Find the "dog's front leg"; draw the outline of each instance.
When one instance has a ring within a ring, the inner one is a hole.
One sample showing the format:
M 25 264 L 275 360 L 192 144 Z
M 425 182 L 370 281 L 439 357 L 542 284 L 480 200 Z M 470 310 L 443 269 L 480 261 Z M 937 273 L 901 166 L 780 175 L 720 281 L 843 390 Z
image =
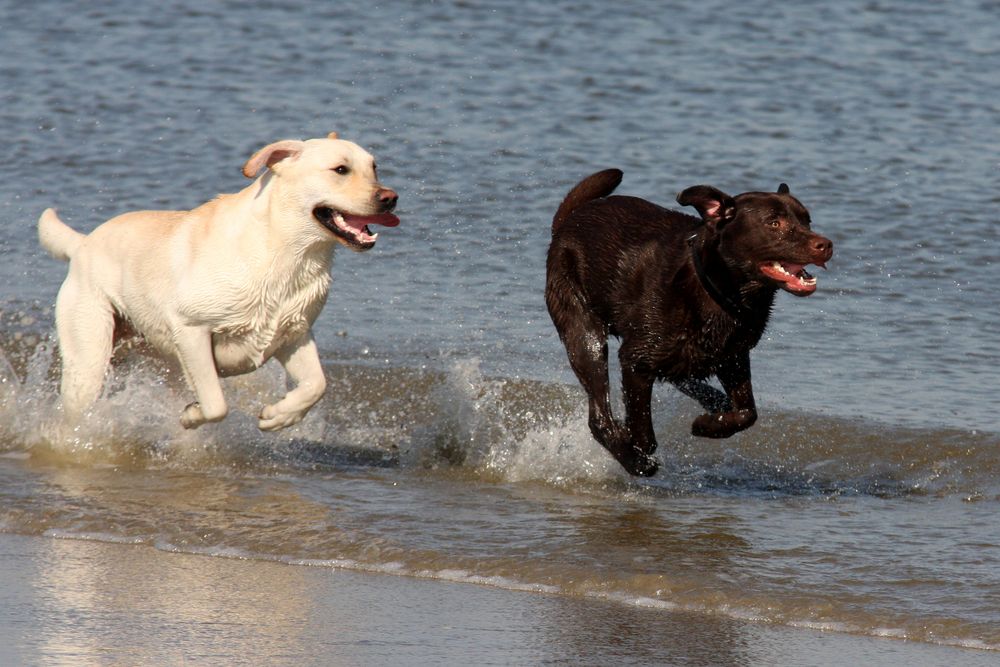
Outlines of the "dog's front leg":
M 757 419 L 757 415 L 751 382 L 749 352 L 745 352 L 729 360 L 719 368 L 717 375 L 732 403 L 731 411 L 700 415 L 692 423 L 692 434 L 700 437 L 726 438 L 753 425 Z
M 287 393 L 283 399 L 274 404 L 266 406 L 261 411 L 258 425 L 261 430 L 272 431 L 296 424 L 303 419 L 307 412 L 320 398 L 325 390 L 326 381 L 316 345 L 310 331 L 280 349 L 274 355 L 284 368 L 290 380 L 295 383 L 295 387 Z
M 178 354 L 178 358 L 188 383 L 196 394 L 197 402 L 188 405 L 182 413 L 180 420 L 183 427 L 187 429 L 193 429 L 205 423 L 221 421 L 226 415 L 228 411 L 215 364 L 210 330 L 204 327 L 182 326 L 175 331 L 174 338 Z
M 681 393 L 697 401 L 706 412 L 724 412 L 732 410 L 732 402 L 728 395 L 700 379 L 691 378 L 672 383 Z
M 615 455 L 630 474 L 637 476 L 651 476 L 658 470 L 658 464 L 651 456 L 657 446 L 652 424 L 651 407 L 652 389 L 655 377 L 648 369 L 637 367 L 626 360 L 622 360 L 622 385 L 626 414 L 626 425 L 630 438 L 628 446 Z

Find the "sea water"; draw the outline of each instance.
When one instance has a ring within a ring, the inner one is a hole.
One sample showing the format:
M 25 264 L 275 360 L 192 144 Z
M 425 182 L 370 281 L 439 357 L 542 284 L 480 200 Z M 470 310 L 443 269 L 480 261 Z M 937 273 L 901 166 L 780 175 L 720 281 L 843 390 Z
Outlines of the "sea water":
M 798 627 L 1000 651 L 1000 436 L 995 371 L 1000 353 L 997 300 L 1000 32 L 995 4 L 975 2 L 724 3 L 676 5 L 655 2 L 433 3 L 108 3 L 72 9 L 57 3 L 10 4 L 0 11 L 0 125 L 6 148 L 0 182 L 0 532 L 144 545 L 160 550 L 423 577 Z M 238 169 L 254 150 L 277 139 L 323 136 L 332 129 L 374 152 L 385 184 L 399 192 L 401 227 L 385 231 L 368 254 L 336 253 L 330 301 L 314 328 L 330 384 L 324 397 L 301 425 L 272 435 L 258 432 L 254 415 L 285 390 L 277 366 L 223 383 L 233 411 L 224 422 L 184 432 L 177 417 L 191 396 L 169 369 L 130 356 L 116 364 L 101 400 L 83 423 L 68 427 L 59 418 L 53 304 L 66 268 L 39 249 L 34 224 L 49 205 L 84 232 L 117 213 L 140 208 L 184 209 L 246 185 Z M 653 410 L 662 470 L 651 480 L 633 480 L 591 439 L 584 400 L 544 307 L 544 265 L 552 214 L 570 186 L 607 166 L 625 170 L 619 191 L 669 206 L 682 188 L 706 182 L 732 194 L 790 184 L 836 252 L 808 300 L 779 294 L 770 327 L 752 357 L 760 420 L 752 429 L 724 441 L 688 436 L 698 406 L 665 385 L 655 391 Z

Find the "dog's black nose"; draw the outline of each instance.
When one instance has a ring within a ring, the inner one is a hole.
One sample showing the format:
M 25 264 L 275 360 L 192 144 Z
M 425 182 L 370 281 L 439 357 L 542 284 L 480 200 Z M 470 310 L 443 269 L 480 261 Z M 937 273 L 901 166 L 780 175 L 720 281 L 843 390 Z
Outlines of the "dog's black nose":
M 376 198 L 381 205 L 383 211 L 392 211 L 396 205 L 398 200 L 398 196 L 396 192 L 387 188 L 380 188 L 376 193 Z

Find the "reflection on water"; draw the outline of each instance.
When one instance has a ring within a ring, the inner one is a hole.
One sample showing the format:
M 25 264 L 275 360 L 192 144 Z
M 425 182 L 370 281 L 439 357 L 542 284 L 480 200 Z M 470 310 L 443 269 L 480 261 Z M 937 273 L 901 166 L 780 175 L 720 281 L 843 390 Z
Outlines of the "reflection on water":
M 755 489 L 665 491 L 612 476 L 603 480 L 508 482 L 469 468 L 366 465 L 355 462 L 318 469 L 275 467 L 270 459 L 231 465 L 180 457 L 141 466 L 97 465 L 10 456 L 0 459 L 0 488 L 4 492 L 0 526 L 4 531 L 155 547 L 158 551 L 393 574 L 606 601 L 613 606 L 694 612 L 737 619 L 757 619 L 793 626 L 892 636 L 966 646 L 992 647 L 998 642 L 989 605 L 968 603 L 996 585 L 996 562 L 986 536 L 993 516 L 988 503 L 969 504 L 954 496 L 914 499 L 810 494 L 762 497 Z M 977 563 L 967 560 L 969 545 L 976 545 Z M 954 509 L 962 509 L 965 521 L 954 522 Z
M 485 589 L 394 578 L 372 579 L 333 570 L 162 553 L 142 547 L 52 539 L 44 543 L 6 542 L 23 556 L 31 555 L 37 570 L 17 587 L 23 609 L 30 609 L 35 625 L 30 635 L 0 651 L 7 659 L 17 647 L 24 662 L 164 664 L 205 661 L 214 664 L 428 664 L 442 660 L 441 646 L 447 646 L 448 664 L 481 655 L 484 664 L 542 664 L 578 654 L 585 664 L 608 664 L 625 658 L 665 665 L 682 656 L 691 665 L 748 664 L 746 627 L 725 619 L 684 615 L 663 616 L 638 608 L 548 596 L 513 596 Z
M 302 652 L 316 600 L 307 577 L 294 568 L 256 567 L 248 578 L 224 561 L 211 559 L 151 557 L 140 547 L 124 548 L 56 539 L 49 542 L 33 584 L 38 605 L 47 612 L 39 616 L 44 624 L 36 629 L 40 655 L 57 662 L 90 661 L 105 656 L 138 664 L 178 663 L 186 660 L 243 661 L 247 655 L 284 656 Z M 349 614 L 335 618 L 345 634 L 351 634 L 353 619 Z

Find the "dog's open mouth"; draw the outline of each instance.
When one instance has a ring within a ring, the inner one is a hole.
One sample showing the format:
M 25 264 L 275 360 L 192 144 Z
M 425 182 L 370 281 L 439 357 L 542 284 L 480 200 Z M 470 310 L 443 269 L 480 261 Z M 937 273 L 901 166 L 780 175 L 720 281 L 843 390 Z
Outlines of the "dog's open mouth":
M 791 293 L 800 296 L 808 296 L 816 290 L 818 280 L 805 270 L 805 265 L 788 262 L 772 261 L 759 264 L 760 271 L 766 276 L 779 283 L 782 288 Z
M 313 209 L 313 214 L 317 221 L 332 233 L 342 239 L 350 246 L 358 250 L 367 250 L 375 245 L 378 235 L 371 232 L 369 225 L 374 224 L 390 227 L 397 226 L 400 222 L 399 218 L 393 214 L 389 212 L 371 215 L 357 215 L 339 211 L 325 206 L 320 206 Z

